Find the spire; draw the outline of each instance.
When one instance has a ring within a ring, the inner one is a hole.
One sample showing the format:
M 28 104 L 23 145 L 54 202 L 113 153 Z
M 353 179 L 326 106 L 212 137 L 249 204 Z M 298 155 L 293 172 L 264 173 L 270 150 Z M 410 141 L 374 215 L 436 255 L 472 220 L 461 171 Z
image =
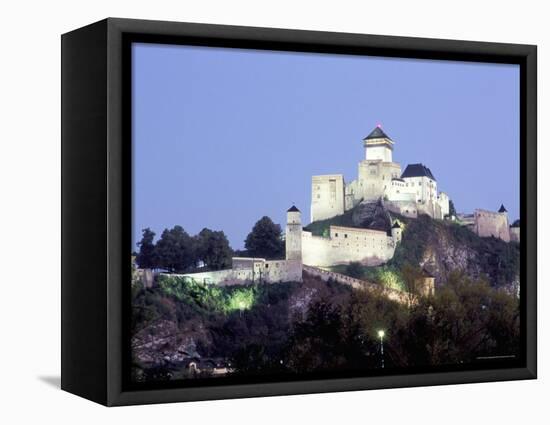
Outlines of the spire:
M 507 212 L 507 211 L 503 204 L 501 204 L 501 206 L 499 210 L 498 211 L 499 213 L 503 213 Z
M 294 204 L 292 207 L 287 210 L 287 212 L 300 212 L 300 211 Z
M 391 138 L 385 134 L 380 125 L 377 125 L 371 133 L 362 140 L 366 140 L 375 139 L 385 138 L 391 140 Z
M 396 228 L 394 229 L 400 229 L 401 227 L 398 222 L 397 220 L 396 220 L 393 225 L 392 228 L 392 229 Z

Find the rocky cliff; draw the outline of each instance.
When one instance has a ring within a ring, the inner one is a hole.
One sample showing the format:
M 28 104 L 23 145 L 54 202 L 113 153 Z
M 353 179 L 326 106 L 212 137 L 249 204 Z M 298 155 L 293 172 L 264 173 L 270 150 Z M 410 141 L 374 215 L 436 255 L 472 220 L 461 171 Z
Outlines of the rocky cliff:
M 485 277 L 493 287 L 506 287 L 514 291 L 519 283 L 519 244 L 514 242 L 507 243 L 493 237 L 481 238 L 466 228 L 454 222 L 433 219 L 426 215 L 422 215 L 415 219 L 402 217 L 386 210 L 380 201 L 372 203 L 361 203 L 353 209 L 340 216 L 310 224 L 306 229 L 322 235 L 331 224 L 384 230 L 390 233 L 392 222 L 398 219 L 403 229 L 403 238 L 396 250 L 394 257 L 387 265 L 399 270 L 407 263 L 424 269 L 436 277 L 436 286 L 444 285 L 451 271 L 463 271 L 470 277 L 476 279 Z

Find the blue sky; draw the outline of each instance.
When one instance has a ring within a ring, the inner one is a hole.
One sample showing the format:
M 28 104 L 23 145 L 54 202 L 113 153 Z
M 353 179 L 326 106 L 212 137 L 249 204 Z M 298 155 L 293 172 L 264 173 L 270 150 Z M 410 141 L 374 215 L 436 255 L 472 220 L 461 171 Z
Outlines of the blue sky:
M 471 212 L 477 207 L 496 211 L 503 202 L 512 220 L 519 218 L 519 66 L 511 65 L 401 59 L 148 44 L 133 44 L 133 239 L 139 241 L 143 227 L 151 227 L 159 236 L 163 229 L 180 223 L 189 234 L 196 234 L 204 227 L 225 231 L 233 248 L 242 248 L 244 239 L 256 221 L 265 214 L 284 227 L 286 211 L 293 203 L 301 210 L 304 223 L 309 221 L 311 175 L 341 173 L 348 182 L 357 177 L 357 165 L 364 155 L 362 140 L 378 123 L 394 141 L 394 160 L 404 168 L 409 163 L 421 162 L 430 167 L 437 180 L 439 189 L 448 193 L 459 212 Z

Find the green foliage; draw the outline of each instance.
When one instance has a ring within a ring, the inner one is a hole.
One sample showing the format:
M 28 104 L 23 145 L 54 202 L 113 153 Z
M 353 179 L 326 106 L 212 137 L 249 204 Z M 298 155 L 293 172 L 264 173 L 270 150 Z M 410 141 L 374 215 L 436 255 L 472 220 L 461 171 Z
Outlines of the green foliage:
M 331 270 L 348 276 L 375 283 L 377 283 L 386 288 L 402 291 L 405 291 L 405 285 L 400 270 L 399 270 L 393 266 L 386 265 L 376 266 L 365 266 L 357 262 L 353 262 L 346 266 L 337 266 L 331 267 Z
M 407 264 L 417 267 L 421 264 L 425 253 L 429 249 L 439 261 L 439 267 L 446 268 L 446 262 L 444 249 L 452 248 L 474 253 L 463 267 L 464 271 L 473 275 L 480 271 L 487 276 L 491 285 L 497 287 L 506 286 L 517 278 L 519 271 L 519 244 L 513 242 L 507 243 L 497 238 L 481 238 L 467 228 L 453 222 L 434 220 L 426 215 L 421 215 L 416 219 L 401 219 L 405 224 L 401 243 L 397 246 L 394 256 L 387 264 L 400 271 Z M 451 271 L 443 269 L 447 273 Z
M 384 359 L 386 368 L 477 363 L 484 356 L 518 355 L 520 351 L 519 304 L 517 299 L 501 290 L 493 288 L 484 280 L 474 280 L 459 272 L 453 272 L 433 296 L 420 298 L 412 308 L 387 299 L 382 292 L 342 290 L 343 286 L 333 282 L 322 286 L 310 300 L 307 308 L 300 314 L 293 309 L 298 299 L 303 299 L 304 283 L 263 284 L 247 286 L 223 287 L 202 284 L 176 276 L 160 276 L 158 287 L 151 289 L 137 288 L 133 294 L 133 333 L 145 329 L 155 332 L 155 324 L 164 321 L 177 323 L 182 336 L 191 335 L 197 342 L 197 351 L 204 357 L 223 357 L 232 363 L 235 373 L 251 375 L 375 369 L 380 367 L 381 360 L 378 330 L 384 330 Z M 183 376 L 183 371 L 156 367 L 139 371 L 142 379 L 169 379 L 168 372 L 174 376 Z M 416 271 L 411 265 L 411 271 L 403 270 L 405 280 L 411 279 Z M 206 332 L 200 336 L 189 329 L 199 329 Z
M 285 250 L 285 246 L 282 237 L 281 225 L 275 224 L 269 217 L 265 216 L 256 222 L 252 230 L 248 235 L 245 241 L 245 247 L 249 253 L 250 256 L 272 259 L 276 259 L 283 258 Z
M 450 198 L 449 201 L 449 216 L 455 216 L 456 218 L 457 213 L 453 202 Z
M 213 231 L 205 227 L 195 238 L 195 257 L 199 260 L 203 261 L 206 265 L 208 270 L 219 270 L 231 267 L 231 258 L 233 254 L 228 241 L 223 231 Z
M 156 245 L 156 252 L 158 256 L 158 260 L 159 266 L 173 272 L 184 272 L 194 265 L 196 260 L 195 256 L 193 240 L 181 226 L 177 225 L 170 229 L 165 229 Z
M 157 267 L 158 259 L 155 247 L 154 240 L 155 234 L 150 228 L 146 228 L 142 230 L 143 237 L 139 243 L 138 241 L 139 251 L 136 257 L 136 262 L 141 269 L 149 268 L 151 269 Z

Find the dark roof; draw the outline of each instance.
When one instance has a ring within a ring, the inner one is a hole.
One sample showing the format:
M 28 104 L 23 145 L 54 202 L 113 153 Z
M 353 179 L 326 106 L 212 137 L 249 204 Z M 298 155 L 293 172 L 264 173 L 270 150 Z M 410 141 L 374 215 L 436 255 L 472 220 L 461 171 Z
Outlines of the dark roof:
M 397 221 L 395 221 L 392 227 L 393 228 L 398 228 L 400 229 L 401 227 Z
M 510 227 L 517 228 L 515 227 L 520 227 L 520 220 L 518 219 L 514 221 Z
M 380 126 L 377 126 L 370 134 L 363 139 L 364 140 L 374 139 L 385 138 L 391 140 L 391 138 L 385 134 L 385 133 L 381 128 Z
M 503 204 L 501 204 L 501 206 L 499 210 L 497 211 L 500 213 L 502 213 L 507 212 L 507 211 Z
M 396 181 L 405 182 L 402 178 L 392 178 L 392 181 Z
M 293 205 L 292 207 L 287 210 L 287 212 L 300 212 L 300 211 L 297 207 Z
M 417 177 L 421 177 L 425 176 L 435 181 L 436 180 L 429 168 L 420 163 L 414 164 L 408 164 L 404 172 L 402 173 L 401 178 Z

